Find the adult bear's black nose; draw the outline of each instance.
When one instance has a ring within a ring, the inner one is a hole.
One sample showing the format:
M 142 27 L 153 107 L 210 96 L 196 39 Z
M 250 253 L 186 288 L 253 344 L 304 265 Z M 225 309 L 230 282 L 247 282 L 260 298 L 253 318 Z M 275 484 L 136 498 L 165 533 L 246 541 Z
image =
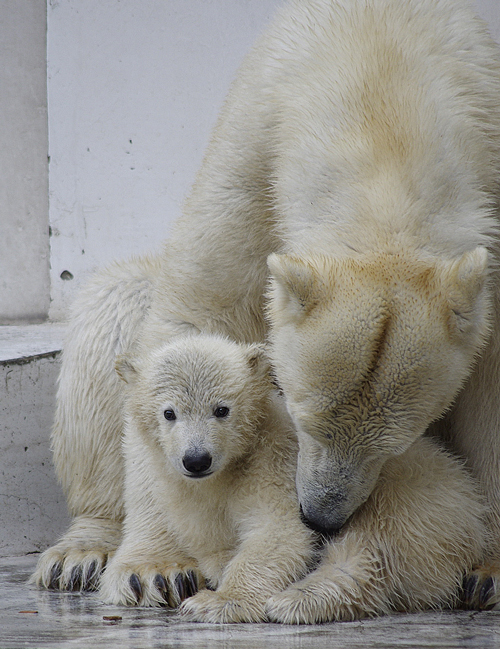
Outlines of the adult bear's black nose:
M 204 477 L 212 465 L 212 456 L 206 451 L 189 451 L 185 453 L 182 462 L 184 467 L 190 475 L 189 477 Z
M 328 527 L 324 526 L 320 523 L 309 518 L 305 514 L 302 505 L 300 505 L 300 515 L 303 523 L 310 529 L 324 537 L 328 539 L 334 537 L 340 532 L 341 526 L 335 527 Z

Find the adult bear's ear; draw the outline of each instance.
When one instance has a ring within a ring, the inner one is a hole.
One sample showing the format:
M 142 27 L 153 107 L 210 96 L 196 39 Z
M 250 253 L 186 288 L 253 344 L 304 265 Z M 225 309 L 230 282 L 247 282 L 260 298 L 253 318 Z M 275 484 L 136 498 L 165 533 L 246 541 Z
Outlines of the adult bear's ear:
M 299 322 L 312 311 L 320 301 L 322 293 L 322 281 L 316 270 L 307 262 L 290 255 L 271 254 L 267 261 L 271 274 L 269 314 L 274 324 L 284 324 L 288 322 Z
M 492 309 L 489 303 L 489 293 L 486 289 L 487 285 L 489 256 L 486 248 L 479 246 L 474 249 L 466 252 L 457 260 L 445 262 L 445 266 L 443 270 L 444 289 L 448 295 L 450 306 L 454 315 L 454 321 L 459 331 L 464 334 L 469 333 L 475 334 L 474 338 L 483 338 L 488 332 L 488 315 Z
M 468 301 L 473 301 L 481 290 L 485 282 L 488 273 L 487 269 L 489 256 L 486 248 L 479 246 L 474 249 L 466 252 L 457 260 L 450 265 L 450 275 L 452 275 L 457 287 Z
M 115 365 L 115 369 L 120 378 L 125 382 L 129 384 L 134 384 L 137 378 L 137 371 L 132 363 L 129 358 L 125 355 L 120 355 L 116 358 Z

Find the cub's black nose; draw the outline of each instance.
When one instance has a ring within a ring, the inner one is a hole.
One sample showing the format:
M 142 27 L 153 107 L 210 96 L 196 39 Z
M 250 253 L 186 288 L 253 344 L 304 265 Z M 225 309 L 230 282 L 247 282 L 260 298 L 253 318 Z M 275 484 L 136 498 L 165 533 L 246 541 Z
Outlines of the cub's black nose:
M 189 477 L 202 477 L 210 469 L 212 462 L 212 457 L 207 451 L 190 451 L 185 454 L 182 461 L 184 468 L 192 475 Z

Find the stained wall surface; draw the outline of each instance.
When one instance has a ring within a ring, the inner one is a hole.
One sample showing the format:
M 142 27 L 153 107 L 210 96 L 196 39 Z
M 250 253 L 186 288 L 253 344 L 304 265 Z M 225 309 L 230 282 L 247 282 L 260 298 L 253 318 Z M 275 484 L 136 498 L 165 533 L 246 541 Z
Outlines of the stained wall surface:
M 20 555 L 43 550 L 61 536 L 70 520 L 62 491 L 56 480 L 50 448 L 49 436 L 52 425 L 55 405 L 56 381 L 60 369 L 62 341 L 65 327 L 61 324 L 35 324 L 24 326 L 0 326 L 0 556 Z
M 159 249 L 181 209 L 182 202 L 193 181 L 219 110 L 239 63 L 279 4 L 279 0 L 188 0 L 168 2 L 161 0 L 85 0 L 65 0 L 48 4 L 48 85 L 49 93 L 51 268 L 51 318 L 62 319 L 72 296 L 89 271 L 112 260 Z

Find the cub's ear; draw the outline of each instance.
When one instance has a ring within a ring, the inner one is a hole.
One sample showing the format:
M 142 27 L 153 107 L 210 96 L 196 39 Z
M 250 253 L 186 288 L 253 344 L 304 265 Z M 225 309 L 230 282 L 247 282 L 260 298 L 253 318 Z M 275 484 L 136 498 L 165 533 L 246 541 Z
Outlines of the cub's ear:
M 488 303 L 488 296 L 485 290 L 488 276 L 488 261 L 489 257 L 487 249 L 481 246 L 465 253 L 457 260 L 449 263 L 445 273 L 450 293 L 450 306 L 455 316 L 458 328 L 463 334 L 473 329 L 481 336 L 486 334 L 487 327 L 487 315 L 490 310 Z
M 274 324 L 282 324 L 302 321 L 314 308 L 319 303 L 322 292 L 322 281 L 316 270 L 306 262 L 288 255 L 271 254 L 267 259 L 268 267 L 271 273 L 271 282 L 269 294 L 270 299 L 269 314 Z
M 137 371 L 132 363 L 127 356 L 123 355 L 119 355 L 116 360 L 115 365 L 115 369 L 120 378 L 125 382 L 129 384 L 135 384 L 137 377 Z
M 262 343 L 256 343 L 254 344 L 247 345 L 245 352 L 247 362 L 250 368 L 257 373 L 264 375 L 269 373 L 271 368 L 269 358 L 267 351 L 266 345 Z

